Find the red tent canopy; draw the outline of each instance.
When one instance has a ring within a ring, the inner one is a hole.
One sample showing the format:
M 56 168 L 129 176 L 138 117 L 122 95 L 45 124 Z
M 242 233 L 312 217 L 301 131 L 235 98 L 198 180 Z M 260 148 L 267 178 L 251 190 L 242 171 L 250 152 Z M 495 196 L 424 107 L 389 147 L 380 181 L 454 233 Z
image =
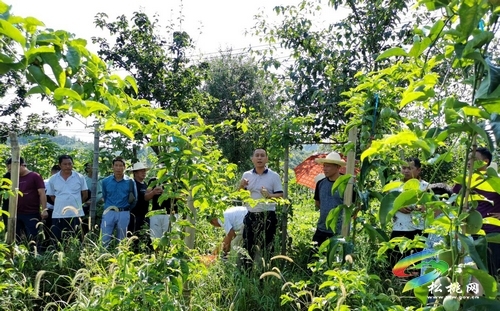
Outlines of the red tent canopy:
M 315 154 L 310 156 L 301 163 L 294 168 L 297 183 L 308 187 L 314 190 L 317 180 L 315 181 L 316 176 L 323 173 L 323 165 L 315 162 L 316 158 L 325 158 L 328 153 L 321 153 L 319 154 Z M 346 174 L 346 167 L 340 167 L 340 174 Z M 347 162 L 347 158 L 340 153 L 342 159 Z M 355 168 L 355 174 L 359 173 L 359 169 Z

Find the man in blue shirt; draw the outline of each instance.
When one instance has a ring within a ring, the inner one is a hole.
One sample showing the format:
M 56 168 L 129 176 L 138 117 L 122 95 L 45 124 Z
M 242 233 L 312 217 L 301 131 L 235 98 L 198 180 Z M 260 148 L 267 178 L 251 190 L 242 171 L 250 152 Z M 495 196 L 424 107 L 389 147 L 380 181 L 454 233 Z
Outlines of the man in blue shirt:
M 125 161 L 120 156 L 112 160 L 113 166 L 113 174 L 102 180 L 102 196 L 104 200 L 104 209 L 101 226 L 102 240 L 104 246 L 108 245 L 116 228 L 116 239 L 120 242 L 126 235 L 127 229 L 130 219 L 130 210 L 136 206 L 138 196 L 136 187 L 132 179 L 124 174 L 126 166 Z

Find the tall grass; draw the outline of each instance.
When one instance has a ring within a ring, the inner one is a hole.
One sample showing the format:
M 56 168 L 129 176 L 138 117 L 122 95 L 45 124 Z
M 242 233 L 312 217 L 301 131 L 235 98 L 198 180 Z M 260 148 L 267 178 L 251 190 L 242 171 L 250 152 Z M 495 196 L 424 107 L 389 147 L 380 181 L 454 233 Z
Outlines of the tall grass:
M 183 242 L 183 233 L 179 230 L 174 230 L 152 250 L 145 236 L 126 239 L 112 248 L 102 248 L 98 233 L 89 232 L 83 240 L 73 238 L 49 248 L 41 254 L 32 253 L 24 246 L 15 247 L 13 259 L 8 258 L 9 250 L 5 244 L 0 244 L 0 310 L 225 310 L 336 310 L 341 305 L 349 305 L 354 310 L 404 310 L 403 306 L 418 306 L 413 298 L 399 298 L 400 286 L 391 276 L 385 260 L 376 258 L 377 245 L 369 242 L 368 238 L 360 231 L 354 262 L 349 268 L 340 264 L 329 266 L 325 258 L 310 259 L 310 244 L 318 215 L 314 208 L 312 193 L 308 192 L 293 199 L 288 228 L 287 255 L 271 257 L 247 271 L 238 266 L 238 256 L 235 251 L 227 260 L 218 259 L 211 263 L 202 261 L 203 256 L 211 252 L 222 240 L 224 232 L 203 221 L 197 225 L 196 249 L 187 249 Z M 276 255 L 280 253 L 281 232 L 277 232 L 275 242 Z

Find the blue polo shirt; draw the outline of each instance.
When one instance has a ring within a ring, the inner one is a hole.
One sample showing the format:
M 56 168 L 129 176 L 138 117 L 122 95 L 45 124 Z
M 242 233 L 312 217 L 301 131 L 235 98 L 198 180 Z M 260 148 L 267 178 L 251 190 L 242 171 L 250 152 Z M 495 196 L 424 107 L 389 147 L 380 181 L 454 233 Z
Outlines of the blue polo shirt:
M 104 209 L 105 209 L 111 206 L 115 206 L 120 209 L 124 209 L 129 208 L 130 210 L 136 206 L 137 200 L 137 190 L 133 181 L 129 176 L 124 176 L 119 182 L 115 179 L 114 175 L 110 175 L 102 180 L 102 196 L 104 200 Z M 131 180 L 133 184 L 133 189 L 135 200 L 131 203 L 128 202 Z

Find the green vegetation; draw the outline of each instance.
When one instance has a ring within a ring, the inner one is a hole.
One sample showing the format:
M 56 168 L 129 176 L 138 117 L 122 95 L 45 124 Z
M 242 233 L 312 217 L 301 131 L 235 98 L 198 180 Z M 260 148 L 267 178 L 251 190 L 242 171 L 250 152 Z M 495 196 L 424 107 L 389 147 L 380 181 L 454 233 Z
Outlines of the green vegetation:
M 271 45 L 269 50 L 260 50 L 259 61 L 223 55 L 214 62 L 197 64 L 186 58 L 186 50 L 193 47 L 189 34 L 174 30 L 167 42 L 159 34 L 154 22 L 141 12 L 109 23 L 105 14 L 97 14 L 96 26 L 110 30 L 118 39 L 112 47 L 103 39 L 95 39 L 102 46 L 97 55 L 87 50 L 85 41 L 66 31 L 54 31 L 33 17 L 25 18 L 11 15 L 9 6 L 0 1 L 0 76 L 9 87 L 18 87 L 20 98 L 8 108 L 25 105 L 24 98 L 37 93 L 48 98 L 60 112 L 94 117 L 101 135 L 100 170 L 110 169 L 109 160 L 118 153 L 132 163 L 144 157 L 156 168 L 149 173 L 167 186 L 165 198 L 183 197 L 182 219 L 150 248 L 148 241 L 140 240 L 138 252 L 133 237 L 110 249 L 103 249 L 96 229 L 81 240 L 69 240 L 40 254 L 29 253 L 27 245 L 0 245 L 0 309 L 11 310 L 414 310 L 498 310 L 498 280 L 487 272 L 487 243 L 499 243 L 498 234 L 479 231 L 482 224 L 500 225 L 496 217 L 480 217 L 474 208 L 483 198 L 474 192 L 478 190 L 500 193 L 500 176 L 492 167 L 483 172 L 467 167 L 479 145 L 494 150 L 499 146 L 500 81 L 495 63 L 495 43 L 500 9 L 498 1 L 472 0 L 419 0 L 412 9 L 406 1 L 330 1 L 328 5 L 350 7 L 349 18 L 317 30 L 308 17 L 322 6 L 310 1 L 273 9 L 283 20 L 274 26 L 258 14 L 254 33 Z M 290 180 L 287 199 L 279 201 L 279 221 L 288 220 L 287 232 L 279 232 L 274 243 L 277 255 L 258 263 L 248 272 L 238 267 L 235 253 L 226 262 L 220 258 L 213 263 L 207 255 L 222 238 L 203 218 L 240 201 L 251 203 L 247 192 L 233 190 L 242 170 L 246 170 L 244 152 L 257 146 L 269 149 L 270 166 L 284 175 L 290 151 L 323 139 L 336 143 L 336 150 L 345 154 L 352 151 L 360 162 L 357 177 L 345 173 L 333 186 L 342 194 L 353 184 L 355 201 L 331 212 L 326 222 L 332 227 L 340 216 L 350 231 L 343 237 L 331 238 L 320 246 L 317 257 L 310 258 L 310 240 L 317 215 L 313 210 L 312 193 Z M 423 266 L 425 274 L 410 280 L 394 277 L 387 259 L 388 249 L 411 249 L 423 246 L 426 237 L 388 239 L 393 215 L 401 208 L 415 205 L 426 224 L 426 233 L 438 235 L 443 240 L 406 266 L 396 266 L 405 273 Z M 407 156 L 419 156 L 425 164 L 426 181 L 461 184 L 460 192 L 444 199 L 421 189 L 416 179 L 401 184 L 398 167 Z M 22 152 L 33 167 L 45 174 L 62 147 L 44 138 L 34 138 Z M 463 296 L 434 299 L 429 289 L 435 280 Z M 291 53 L 288 64 L 272 56 L 276 41 Z M 91 150 L 72 150 L 77 166 L 89 160 Z M 122 77 L 111 73 L 107 60 L 135 75 Z M 475 280 L 483 291 L 466 293 L 468 280 Z M 356 131 L 358 141 L 347 141 L 347 132 Z M 432 256 L 444 259 L 439 262 L 420 262 Z M 407 23 L 401 18 L 404 14 L 416 16 Z M 2 186 L 2 196 L 9 196 L 8 185 Z M 480 234 L 473 243 L 469 238 L 471 232 Z M 8 148 L 2 145 L 2 156 L 7 156 Z M 463 262 L 469 256 L 473 264 Z

